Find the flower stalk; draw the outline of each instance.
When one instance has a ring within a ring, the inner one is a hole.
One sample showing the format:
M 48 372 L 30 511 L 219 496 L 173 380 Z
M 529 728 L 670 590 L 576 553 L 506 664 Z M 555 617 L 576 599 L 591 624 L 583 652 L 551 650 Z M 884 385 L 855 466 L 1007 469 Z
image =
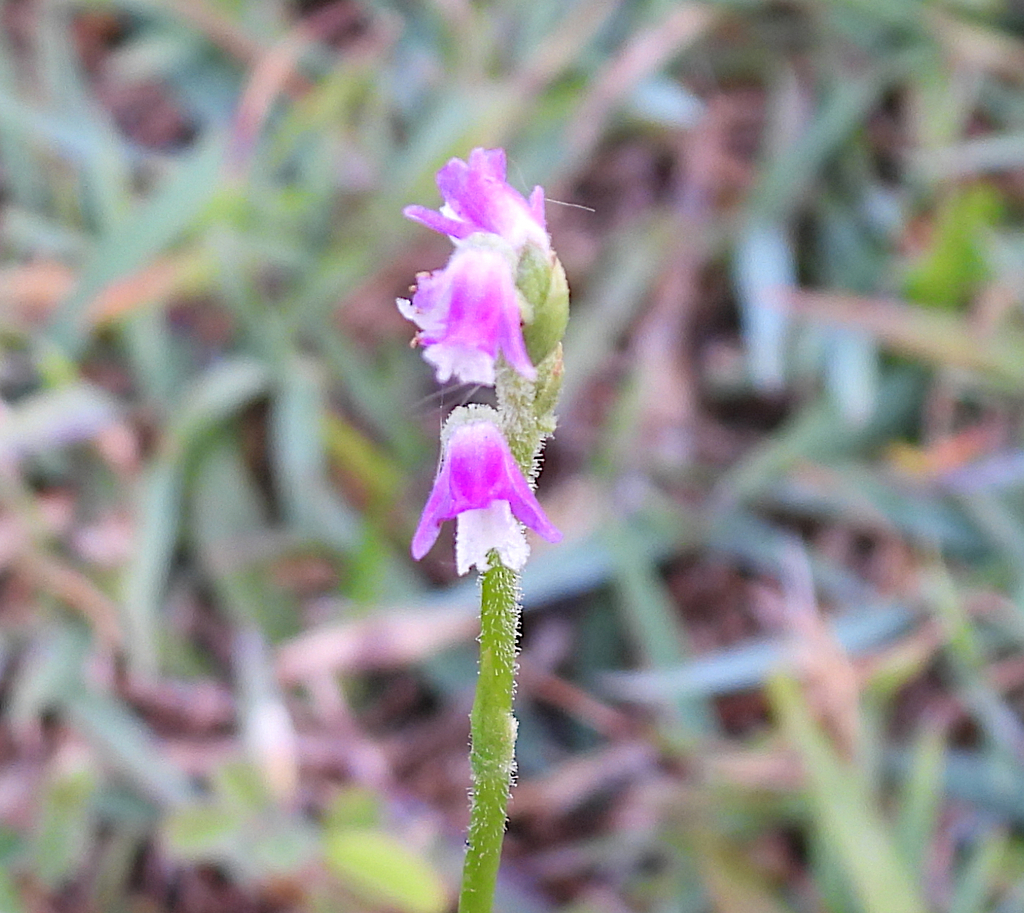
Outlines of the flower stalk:
M 512 711 L 520 611 L 518 599 L 520 575 L 496 561 L 481 577 L 480 665 L 471 719 L 471 743 L 470 760 L 473 779 L 470 820 L 458 913 L 491 913 L 506 821 L 508 799 L 515 772 L 514 754 L 517 724 Z
M 467 846 L 459 904 L 459 913 L 491 913 L 515 764 L 516 721 L 512 713 L 520 613 L 519 597 L 520 573 L 530 553 L 524 526 L 553 543 L 562 539 L 533 493 L 544 443 L 555 427 L 554 408 L 562 378 L 561 340 L 568 316 L 568 290 L 563 269 L 551 249 L 545 223 L 542 188 L 535 187 L 528 200 L 506 183 L 504 151 L 474 149 L 466 163 L 455 158 L 438 172 L 437 182 L 445 203 L 437 212 L 418 206 L 406 207 L 405 215 L 450 237 L 456 247 L 447 266 L 431 273 L 420 273 L 412 300 L 399 300 L 398 308 L 418 328 L 417 341 L 442 384 L 450 379 L 496 387 L 497 410 L 476 404 L 453 410 L 442 433 L 441 459 L 435 482 L 412 540 L 412 554 L 418 561 L 431 549 L 445 521 L 456 521 L 456 570 L 462 575 L 475 565 L 481 575 L 480 671 L 470 722 L 473 785 Z

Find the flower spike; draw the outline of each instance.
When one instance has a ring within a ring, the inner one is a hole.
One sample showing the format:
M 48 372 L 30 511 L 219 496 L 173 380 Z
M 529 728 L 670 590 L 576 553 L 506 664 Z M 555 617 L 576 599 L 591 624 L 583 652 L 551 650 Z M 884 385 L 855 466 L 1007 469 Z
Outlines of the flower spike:
M 441 383 L 453 378 L 494 387 L 495 408 L 473 404 L 453 410 L 442 432 L 441 457 L 436 477 L 411 542 L 412 557 L 419 561 L 434 545 L 445 521 L 456 521 L 455 552 L 457 572 L 463 576 L 474 566 L 480 571 L 480 670 L 471 719 L 471 765 L 473 785 L 466 855 L 458 907 L 464 913 L 491 913 L 515 760 L 516 721 L 512 711 L 520 611 L 518 580 L 530 553 L 524 526 L 553 543 L 562 538 L 541 507 L 531 487 L 545 441 L 556 427 L 554 408 L 562 376 L 561 342 L 568 317 L 568 285 L 546 229 L 543 189 L 536 187 L 527 200 L 507 183 L 504 150 L 476 148 L 465 161 L 453 158 L 436 174 L 443 203 L 438 211 L 410 205 L 404 215 L 450 237 L 455 248 L 446 267 L 419 275 L 411 300 L 398 300 L 399 311 L 419 328 L 416 340 Z

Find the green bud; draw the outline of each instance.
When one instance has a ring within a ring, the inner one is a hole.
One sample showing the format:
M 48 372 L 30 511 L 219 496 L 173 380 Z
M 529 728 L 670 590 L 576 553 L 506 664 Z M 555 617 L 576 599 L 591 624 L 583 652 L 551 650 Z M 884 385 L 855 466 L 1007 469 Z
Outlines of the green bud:
M 568 322 L 569 292 L 564 270 L 555 255 L 546 253 L 534 245 L 527 245 L 523 250 L 517 266 L 516 285 L 529 307 L 524 309 L 524 340 L 532 362 L 536 365 L 544 360 L 561 340 Z
M 551 259 L 554 255 L 545 252 L 535 245 L 527 243 L 521 252 L 516 269 L 516 285 L 532 307 L 542 303 L 546 298 L 550 281 Z

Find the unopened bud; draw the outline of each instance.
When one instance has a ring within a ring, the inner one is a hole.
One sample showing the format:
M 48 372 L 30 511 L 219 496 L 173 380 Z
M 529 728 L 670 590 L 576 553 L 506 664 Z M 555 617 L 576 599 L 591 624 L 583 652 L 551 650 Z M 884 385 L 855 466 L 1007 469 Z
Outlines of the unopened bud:
M 517 267 L 516 282 L 517 287 L 530 306 L 530 312 L 523 330 L 524 339 L 531 361 L 536 365 L 540 364 L 553 350 L 563 337 L 568 321 L 569 303 L 569 292 L 564 270 L 556 256 L 533 245 L 527 245 L 523 250 Z

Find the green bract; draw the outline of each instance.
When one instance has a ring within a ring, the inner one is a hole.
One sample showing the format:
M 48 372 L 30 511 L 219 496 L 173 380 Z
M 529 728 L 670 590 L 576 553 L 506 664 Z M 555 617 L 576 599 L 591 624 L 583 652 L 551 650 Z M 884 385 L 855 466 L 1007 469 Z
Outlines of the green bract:
M 524 323 L 523 334 L 529 356 L 534 365 L 539 365 L 553 351 L 564 335 L 569 317 L 569 290 L 564 270 L 555 253 L 547 253 L 532 245 L 527 245 L 523 250 L 516 270 L 516 285 L 528 305 L 524 312 Z

